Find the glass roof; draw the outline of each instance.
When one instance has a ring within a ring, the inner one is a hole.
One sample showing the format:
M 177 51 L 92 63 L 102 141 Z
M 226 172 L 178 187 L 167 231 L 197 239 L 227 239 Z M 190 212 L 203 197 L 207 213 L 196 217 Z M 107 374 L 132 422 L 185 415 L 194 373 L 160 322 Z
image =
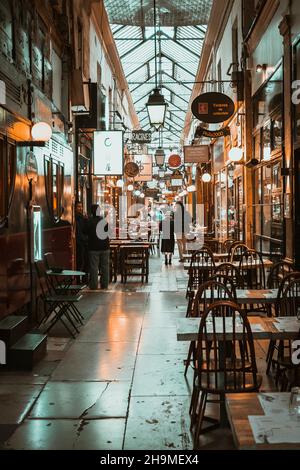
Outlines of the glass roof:
M 156 0 L 156 15 L 157 19 L 156 36 L 156 52 L 157 76 L 155 72 L 155 30 L 153 24 L 154 13 L 153 0 L 105 0 L 105 4 L 114 37 L 127 81 L 140 122 L 142 128 L 148 130 L 150 126 L 146 106 L 149 95 L 155 87 L 157 82 L 168 104 L 165 125 L 163 131 L 163 143 L 167 145 L 178 144 L 181 136 L 192 90 L 199 63 L 211 8 L 213 0 Z M 155 142 L 159 143 L 159 136 L 157 132 L 153 136 Z

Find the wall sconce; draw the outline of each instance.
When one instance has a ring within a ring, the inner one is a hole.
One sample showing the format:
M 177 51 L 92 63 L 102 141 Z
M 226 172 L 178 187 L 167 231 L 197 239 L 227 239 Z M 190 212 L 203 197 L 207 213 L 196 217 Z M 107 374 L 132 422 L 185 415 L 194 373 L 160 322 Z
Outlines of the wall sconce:
M 256 68 L 256 72 L 259 73 L 265 72 L 267 68 L 267 64 L 257 64 Z

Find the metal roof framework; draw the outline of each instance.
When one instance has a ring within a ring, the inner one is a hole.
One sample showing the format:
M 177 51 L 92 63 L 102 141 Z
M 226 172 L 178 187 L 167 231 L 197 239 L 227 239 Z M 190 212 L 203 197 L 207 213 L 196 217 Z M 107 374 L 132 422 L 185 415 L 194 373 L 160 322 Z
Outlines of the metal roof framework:
M 156 60 L 161 73 L 157 77 L 157 81 L 168 104 L 165 125 L 163 131 L 163 142 L 167 145 L 178 145 L 183 129 L 184 122 L 198 67 L 207 28 L 208 21 L 213 0 L 156 0 L 157 9 L 158 25 L 156 32 L 157 50 Z M 153 0 L 105 0 L 105 5 L 120 58 L 136 110 L 140 120 L 141 128 L 148 130 L 150 126 L 146 105 L 149 95 L 155 87 L 155 31 L 153 25 L 154 12 L 153 7 Z M 153 137 L 153 142 L 159 143 L 159 135 L 157 131 Z

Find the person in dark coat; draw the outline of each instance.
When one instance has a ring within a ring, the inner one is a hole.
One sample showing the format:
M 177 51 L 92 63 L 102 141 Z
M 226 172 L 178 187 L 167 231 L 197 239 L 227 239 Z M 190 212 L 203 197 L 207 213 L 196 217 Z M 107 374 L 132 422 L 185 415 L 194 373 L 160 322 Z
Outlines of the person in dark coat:
M 165 254 L 165 265 L 172 265 L 172 256 L 174 253 L 175 240 L 174 233 L 174 216 L 173 212 L 167 215 L 160 223 L 160 231 L 162 234 L 161 248 L 161 252 Z
M 101 272 L 101 289 L 107 289 L 109 284 L 110 249 L 109 228 L 105 219 L 99 215 L 99 206 L 95 204 L 91 207 L 92 216 L 88 221 L 86 225 L 86 233 L 88 237 L 89 268 L 90 272 L 90 281 L 89 286 L 91 290 L 98 290 L 98 273 Z
M 79 271 L 87 272 L 88 266 L 87 240 L 87 236 L 85 233 L 85 226 L 87 219 L 83 214 L 83 205 L 81 201 L 76 201 L 75 208 L 76 233 L 76 269 Z

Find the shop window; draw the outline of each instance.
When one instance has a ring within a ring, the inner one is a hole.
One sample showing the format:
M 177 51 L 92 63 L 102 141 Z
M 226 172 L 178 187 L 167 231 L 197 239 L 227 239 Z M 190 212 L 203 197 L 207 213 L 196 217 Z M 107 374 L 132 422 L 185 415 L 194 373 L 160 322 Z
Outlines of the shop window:
M 33 79 L 36 85 L 51 99 L 52 97 L 52 67 L 50 61 L 50 38 L 48 33 L 47 28 L 41 18 L 38 18 L 38 23 L 37 30 L 35 35 L 35 39 L 32 52 L 32 67 Z
M 63 204 L 64 182 L 64 166 L 63 164 L 52 159 L 45 159 L 45 177 L 46 193 L 49 211 L 51 215 L 55 221 L 59 221 L 63 213 Z
M 300 40 L 296 45 L 294 49 L 294 58 L 295 66 L 294 79 L 296 80 L 300 80 Z M 300 140 L 300 103 L 296 104 L 295 103 L 294 109 L 295 129 L 295 140 L 298 141 Z
M 7 219 L 12 198 L 13 194 L 15 178 L 16 168 L 16 154 L 15 145 L 11 142 L 4 138 L 0 138 L 0 227 L 4 226 L 7 222 Z
M 12 60 L 14 52 L 13 29 L 13 19 L 12 2 L 9 0 L 1 0 L 0 5 L 0 51 L 8 60 Z

